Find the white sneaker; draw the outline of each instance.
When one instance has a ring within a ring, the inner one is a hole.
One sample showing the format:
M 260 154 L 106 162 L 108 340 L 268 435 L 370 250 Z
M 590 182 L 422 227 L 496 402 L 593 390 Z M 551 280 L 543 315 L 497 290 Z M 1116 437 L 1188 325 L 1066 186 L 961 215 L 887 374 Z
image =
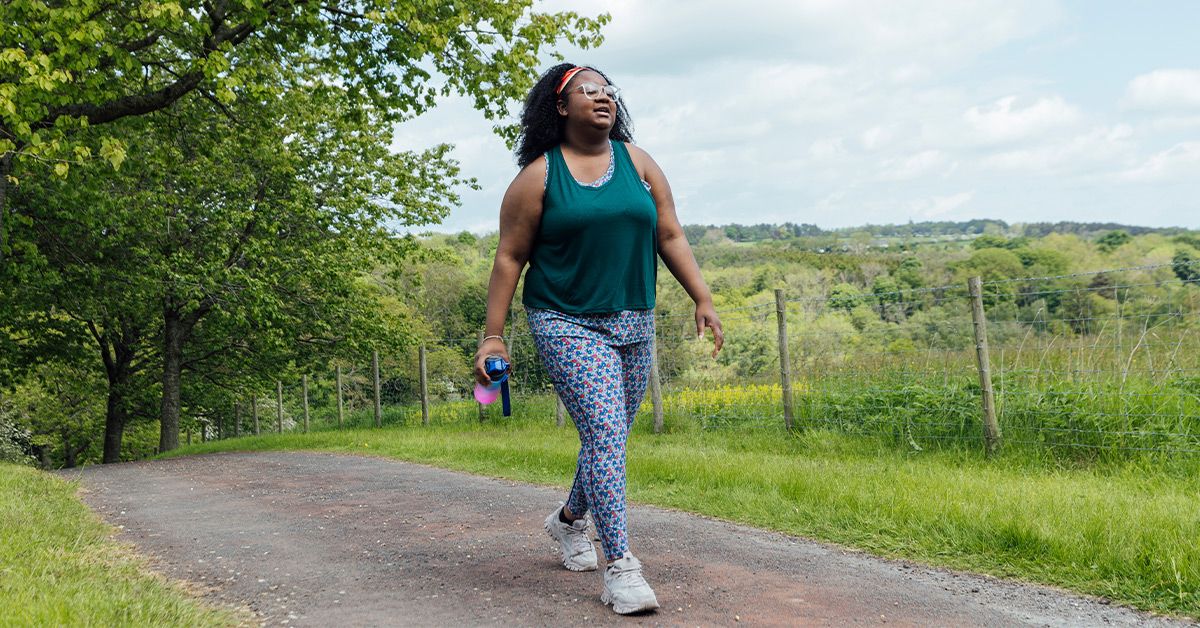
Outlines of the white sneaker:
M 611 603 L 614 611 L 619 614 L 627 614 L 651 610 L 659 608 L 659 604 L 653 591 L 642 576 L 640 561 L 627 552 L 623 557 L 610 563 L 604 573 L 604 586 L 601 598 L 602 603 L 607 605 Z
M 559 520 L 559 513 L 562 508 L 554 510 L 545 520 L 544 527 L 550 536 L 560 543 L 563 565 L 570 571 L 591 571 L 597 569 L 597 558 L 595 550 L 587 532 L 587 525 L 586 518 L 577 519 L 572 524 L 566 524 Z

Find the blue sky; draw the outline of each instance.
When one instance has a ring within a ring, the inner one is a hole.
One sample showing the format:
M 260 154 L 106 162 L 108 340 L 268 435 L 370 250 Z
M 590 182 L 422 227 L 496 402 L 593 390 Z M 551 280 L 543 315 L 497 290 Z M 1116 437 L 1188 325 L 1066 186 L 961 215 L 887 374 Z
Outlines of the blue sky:
M 584 14 L 612 13 L 605 44 L 593 51 L 565 51 L 569 60 L 602 68 L 621 87 L 635 125 L 635 140 L 661 164 L 672 185 L 683 223 L 805 222 L 827 227 L 929 220 L 1001 219 L 1012 222 L 1073 220 L 1200 228 L 1200 36 L 1200 2 L 1056 2 L 1048 0 L 837 0 L 750 1 L 554 0 L 535 4 L 541 10 L 574 10 Z M 463 190 L 463 203 L 442 222 L 419 230 L 494 232 L 500 198 L 516 171 L 512 156 L 464 100 L 449 97 L 435 110 L 398 128 L 396 148 L 416 148 L 451 141 L 466 174 L 477 178 L 481 191 Z

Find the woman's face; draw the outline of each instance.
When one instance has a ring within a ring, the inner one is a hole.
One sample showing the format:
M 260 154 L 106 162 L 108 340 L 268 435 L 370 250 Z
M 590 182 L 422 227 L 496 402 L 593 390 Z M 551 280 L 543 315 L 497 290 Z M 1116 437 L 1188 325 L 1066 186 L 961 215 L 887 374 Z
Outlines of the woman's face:
M 615 122 L 617 113 L 617 101 L 608 93 L 609 83 L 598 73 L 591 70 L 582 70 L 572 77 L 561 93 L 558 105 L 559 114 L 567 118 L 568 123 L 577 123 L 599 129 L 610 130 Z

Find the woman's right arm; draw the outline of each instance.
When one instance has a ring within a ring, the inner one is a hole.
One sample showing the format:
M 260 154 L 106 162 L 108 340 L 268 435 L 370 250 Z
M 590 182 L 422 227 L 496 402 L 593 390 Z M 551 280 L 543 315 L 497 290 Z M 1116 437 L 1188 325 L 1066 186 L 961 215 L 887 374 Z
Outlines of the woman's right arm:
M 488 289 L 485 336 L 502 336 L 508 313 L 520 275 L 529 258 L 541 218 L 546 163 L 543 156 L 521 170 L 505 193 L 500 209 L 499 240 Z M 475 357 L 475 375 L 478 382 L 485 385 L 490 382 L 484 369 L 484 361 L 488 355 L 499 355 L 510 361 L 505 342 L 492 337 L 480 344 Z

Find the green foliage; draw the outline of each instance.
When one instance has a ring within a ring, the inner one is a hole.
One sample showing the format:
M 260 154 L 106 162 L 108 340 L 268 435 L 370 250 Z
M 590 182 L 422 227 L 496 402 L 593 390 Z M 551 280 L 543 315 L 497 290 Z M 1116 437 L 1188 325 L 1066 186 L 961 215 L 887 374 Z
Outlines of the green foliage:
M 762 223 L 754 225 L 746 226 L 738 224 L 727 225 L 724 230 L 726 237 L 736 242 L 746 242 L 768 240 L 784 240 L 798 237 L 819 235 L 827 233 L 815 225 L 786 223 L 779 225 Z M 693 235 L 703 235 L 703 233 L 697 233 L 694 225 Z
M 925 278 L 923 274 L 924 269 L 923 264 L 919 258 L 912 256 L 906 256 L 892 274 L 899 285 L 906 289 L 914 289 L 922 287 L 925 283 Z
M 180 410 L 187 424 L 205 421 L 243 390 L 349 353 L 406 346 L 413 336 L 382 290 L 367 279 L 377 268 L 396 267 L 415 246 L 413 239 L 392 237 L 395 227 L 437 223 L 458 200 L 455 190 L 475 183 L 461 177 L 448 145 L 391 153 L 393 126 L 432 107 L 439 95 L 464 94 L 488 120 L 507 118 L 532 83 L 545 49 L 561 40 L 585 48 L 595 45 L 607 16 L 590 19 L 571 13 L 538 13 L 530 1 L 404 4 L 367 2 L 347 8 L 324 4 L 275 4 L 260 0 L 199 6 L 176 3 L 45 3 L 20 0 L 0 6 L 0 185 L 12 187 L 0 199 L 0 277 L 6 298 L 0 304 L 0 381 L 20 381 L 34 363 L 77 358 L 89 350 L 104 363 L 108 393 L 106 429 L 117 434 L 161 408 L 163 448 L 172 446 Z M 107 438 L 104 457 L 115 461 L 122 449 Z M 512 128 L 496 128 L 511 141 Z
M 699 244 L 709 228 L 703 225 L 684 225 L 684 233 L 690 246 L 695 246 Z
M 1193 282 L 1200 282 L 1200 260 L 1198 260 L 1186 251 L 1181 249 L 1172 257 L 1172 266 L 1174 274 L 1182 281 Z
M 854 286 L 848 283 L 840 283 L 830 290 L 827 302 L 830 309 L 850 311 L 861 302 L 861 292 Z
M 33 375 L 14 388 L 1 403 L 0 415 L 17 424 L 29 435 L 23 449 L 33 455 L 37 463 L 52 468 L 73 467 L 81 463 L 99 461 L 103 428 L 105 384 L 99 365 L 88 360 L 78 365 L 55 363 L 43 364 L 34 370 Z
M 32 464 L 35 460 L 27 453 L 31 447 L 32 435 L 29 431 L 20 427 L 6 415 L 11 414 L 0 405 L 0 464 L 6 463 L 13 464 Z
M 600 43 L 599 30 L 609 17 L 589 19 L 570 12 L 552 14 L 533 12 L 532 1 L 402 4 L 378 1 L 360 2 L 348 11 L 331 5 L 299 3 L 281 5 L 262 0 L 199 6 L 194 3 L 156 2 L 126 4 L 89 1 L 59 5 L 28 0 L 0 3 L 0 78 L 0 153 L 13 152 L 61 161 L 88 156 L 94 146 L 116 168 L 128 155 L 119 132 L 104 133 L 82 142 L 72 131 L 167 107 L 185 94 L 200 89 L 221 106 L 278 84 L 258 65 L 265 60 L 298 71 L 305 85 L 343 85 L 347 96 L 377 114 L 397 122 L 432 107 L 436 96 L 454 91 L 469 96 L 489 120 L 508 116 L 511 103 L 528 89 L 542 49 L 560 38 L 585 48 Z M 434 83 L 431 72 L 437 72 L 443 80 Z
M 1028 276 L 1061 274 L 1065 272 L 1069 266 L 1069 261 L 1066 255 L 1058 251 L 1046 248 L 1020 248 L 1015 251 Z
M 957 265 L 960 276 L 979 276 L 985 281 L 995 281 L 1016 278 L 1022 276 L 1024 265 L 1020 257 L 1015 253 L 1009 250 L 994 248 L 988 248 L 975 251 L 968 259 Z
M 1008 248 L 1008 239 L 1002 236 L 991 234 L 983 234 L 971 241 L 971 245 L 973 249 L 978 250 L 989 248 Z
M 1132 236 L 1127 231 L 1114 230 L 1107 233 L 1102 236 L 1097 240 L 1097 244 L 1102 252 L 1109 253 L 1132 240 Z
M 1197 235 L 1189 233 L 1175 235 L 1172 239 L 1176 243 L 1188 246 L 1196 250 L 1200 250 L 1200 235 Z
M 884 275 L 880 275 L 874 281 L 872 287 L 872 293 L 881 305 L 901 301 L 901 296 L 899 293 L 900 287 L 898 283 L 894 278 Z

